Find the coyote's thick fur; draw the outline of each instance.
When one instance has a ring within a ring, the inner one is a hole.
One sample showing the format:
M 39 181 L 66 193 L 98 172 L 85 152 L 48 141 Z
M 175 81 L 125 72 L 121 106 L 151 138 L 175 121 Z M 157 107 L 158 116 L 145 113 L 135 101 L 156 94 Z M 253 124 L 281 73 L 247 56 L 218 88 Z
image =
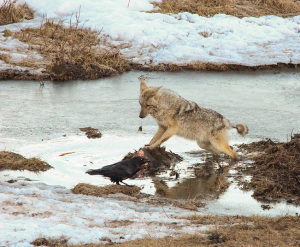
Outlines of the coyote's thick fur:
M 185 99 L 173 92 L 162 87 L 148 87 L 146 83 L 142 81 L 140 85 L 140 93 L 139 102 L 141 106 L 141 109 L 139 117 L 144 119 L 149 113 L 158 124 L 158 130 L 152 139 L 149 144 L 149 148 L 154 148 L 160 145 L 174 135 L 196 141 L 200 148 L 213 152 L 215 154 L 222 152 L 228 155 L 233 159 L 237 159 L 238 156 L 236 152 L 232 150 L 228 143 L 228 138 L 227 131 L 233 128 L 236 128 L 238 133 L 243 136 L 248 133 L 248 127 L 243 124 L 232 125 L 225 117 L 215 111 L 200 107 L 194 102 Z

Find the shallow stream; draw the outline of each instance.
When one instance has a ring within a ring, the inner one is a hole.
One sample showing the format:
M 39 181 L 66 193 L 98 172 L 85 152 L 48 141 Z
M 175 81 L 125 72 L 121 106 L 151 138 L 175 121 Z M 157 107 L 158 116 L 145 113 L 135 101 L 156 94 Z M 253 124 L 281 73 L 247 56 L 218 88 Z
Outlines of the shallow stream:
M 40 174 L 26 172 L 0 171 L 0 180 L 4 181 L 18 177 L 28 178 L 54 185 L 58 184 L 71 188 L 81 181 L 99 185 L 111 184 L 109 180 L 100 176 L 90 176 L 84 173 L 88 169 L 94 169 L 119 161 L 128 153 L 138 149 L 148 143 L 156 131 L 157 125 L 149 115 L 146 119 L 139 119 L 140 108 L 138 103 L 139 87 L 139 78 L 142 74 L 149 86 L 163 86 L 172 90 L 204 107 L 213 109 L 225 116 L 233 123 L 246 123 L 251 131 L 243 138 L 237 135 L 234 130 L 230 131 L 231 145 L 256 141 L 265 138 L 282 141 L 290 140 L 291 133 L 300 133 L 300 73 L 293 70 L 279 73 L 275 71 L 251 72 L 184 72 L 172 73 L 132 71 L 115 77 L 89 81 L 74 81 L 61 83 L 47 82 L 42 86 L 36 81 L 0 81 L 0 149 L 19 153 L 27 157 L 39 156 L 55 168 Z M 203 180 L 194 177 L 191 167 L 195 164 L 203 161 L 204 154 L 200 152 L 196 143 L 173 136 L 165 145 L 167 149 L 177 153 L 185 159 L 174 168 L 181 174 L 178 180 L 169 176 L 169 171 L 158 176 L 164 180 L 169 187 L 178 187 L 176 197 L 188 199 L 202 198 L 206 205 L 198 211 L 214 213 L 249 215 L 253 214 L 274 215 L 294 214 L 300 209 L 284 202 L 271 204 L 271 209 L 265 211 L 261 207 L 263 203 L 251 198 L 251 192 L 241 191 L 230 176 L 220 179 L 231 183 L 228 189 L 220 193 L 211 188 L 210 183 L 214 178 Z M 145 187 L 142 192 L 156 194 L 152 178 L 146 177 L 125 182 Z M 98 128 L 103 136 L 99 139 L 89 139 L 78 128 L 89 127 Z M 138 131 L 140 125 L 143 129 L 142 133 Z

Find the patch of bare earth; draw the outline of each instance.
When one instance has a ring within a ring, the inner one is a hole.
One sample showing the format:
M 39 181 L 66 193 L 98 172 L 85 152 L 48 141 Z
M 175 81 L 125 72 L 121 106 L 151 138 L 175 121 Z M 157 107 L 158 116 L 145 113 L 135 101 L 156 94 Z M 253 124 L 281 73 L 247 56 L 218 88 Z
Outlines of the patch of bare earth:
M 34 157 L 28 159 L 19 154 L 14 153 L 12 152 L 4 151 L 0 151 L 0 171 L 3 170 L 19 170 L 21 171 L 26 170 L 38 173 L 39 172 L 46 171 L 54 167 L 52 167 L 52 166 L 38 158 Z
M 245 188 L 254 189 L 253 197 L 265 197 L 287 199 L 287 202 L 296 204 L 300 204 L 300 134 L 295 134 L 288 143 L 276 143 L 271 140 L 262 141 L 249 144 L 250 145 L 244 144 L 239 147 L 249 153 L 258 152 L 258 154 L 253 156 L 254 163 L 241 168 L 243 173 L 253 176 L 250 182 L 245 182 Z

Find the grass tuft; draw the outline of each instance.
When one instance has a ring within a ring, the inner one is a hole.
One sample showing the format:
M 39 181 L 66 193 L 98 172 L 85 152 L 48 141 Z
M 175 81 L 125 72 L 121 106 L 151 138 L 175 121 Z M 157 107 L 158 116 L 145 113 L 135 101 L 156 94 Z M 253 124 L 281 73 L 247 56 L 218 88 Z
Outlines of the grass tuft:
M 68 246 L 68 244 L 67 244 L 69 239 L 63 236 L 57 238 L 51 237 L 50 238 L 42 237 L 38 238 L 31 242 L 32 245 L 35 246 L 48 246 L 46 247 Z
M 54 168 L 48 164 L 44 161 L 43 161 L 39 158 L 34 157 L 28 159 L 23 157 L 22 155 L 11 152 L 5 151 L 1 151 L 0 154 L 0 171 L 3 170 L 19 170 L 21 171 L 26 170 L 31 171 L 36 173 L 49 170 L 49 169 Z
M 25 19 L 29 20 L 34 18 L 34 12 L 30 9 L 26 3 L 24 4 L 17 4 L 17 0 L 4 0 L 3 4 L 0 7 L 0 25 L 5 25 L 13 23 L 21 22 L 24 18 Z
M 299 198 L 300 190 L 299 182 L 300 174 L 300 134 L 294 134 L 289 142 L 279 143 L 274 142 L 270 139 L 249 144 L 240 145 L 241 150 L 247 151 L 248 153 L 259 152 L 253 159 L 255 162 L 245 169 L 244 172 L 253 176 L 251 182 L 245 182 L 244 186 L 247 188 L 254 188 L 254 192 L 253 196 L 262 196 L 274 198 L 281 198 L 288 199 L 291 203 L 300 204 L 300 196 Z
M 88 28 L 80 27 L 79 14 L 76 14 L 76 23 L 70 22 L 68 26 L 65 26 L 62 20 L 57 23 L 50 19 L 45 19 L 39 28 L 25 28 L 14 34 L 13 37 L 18 39 L 23 42 L 29 44 L 29 49 L 33 49 L 48 59 L 48 61 L 45 65 L 47 72 L 51 75 L 51 79 L 57 81 L 63 81 L 77 79 L 96 79 L 101 77 L 112 76 L 131 69 L 129 63 L 125 61 L 119 51 L 113 49 L 106 45 L 104 41 L 100 39 L 101 31 L 92 30 Z
M 137 186 L 132 186 L 114 185 L 100 186 L 96 186 L 84 183 L 78 183 L 72 190 L 71 188 L 72 193 L 76 194 L 80 194 L 99 197 L 106 195 L 111 194 L 121 193 L 130 196 L 134 196 L 138 194 L 140 192 L 141 188 Z

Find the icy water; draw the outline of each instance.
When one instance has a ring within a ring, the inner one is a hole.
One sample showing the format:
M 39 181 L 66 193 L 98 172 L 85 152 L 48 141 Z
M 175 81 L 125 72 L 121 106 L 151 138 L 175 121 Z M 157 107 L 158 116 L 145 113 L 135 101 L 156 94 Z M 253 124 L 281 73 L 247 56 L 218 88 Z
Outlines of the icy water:
M 233 123 L 241 122 L 248 125 L 250 132 L 245 138 L 238 136 L 234 131 L 230 131 L 231 145 L 259 140 L 265 138 L 282 141 L 287 141 L 292 133 L 300 133 L 300 89 L 300 73 L 293 70 L 279 73 L 274 71 L 254 72 L 207 72 L 149 73 L 132 71 L 115 77 L 91 81 L 76 81 L 61 83 L 48 82 L 41 88 L 39 82 L 27 81 L 0 81 L 0 149 L 17 152 L 27 157 L 39 156 L 55 168 L 37 175 L 29 172 L 18 172 L 6 171 L 0 172 L 0 180 L 4 181 L 18 177 L 28 178 L 54 185 L 63 185 L 70 189 L 81 181 L 99 185 L 111 184 L 109 180 L 98 176 L 90 176 L 84 173 L 88 169 L 98 168 L 119 161 L 128 153 L 138 149 L 150 141 L 156 130 L 156 124 L 150 116 L 143 120 L 138 117 L 140 109 L 138 102 L 139 88 L 139 76 L 144 75 L 149 86 L 163 86 L 172 90 L 204 107 L 213 109 L 224 115 Z M 167 149 L 177 153 L 185 159 L 174 168 L 181 174 L 178 180 L 169 176 L 169 171 L 158 176 L 166 181 L 167 185 L 174 188 L 176 198 L 200 199 L 207 204 L 204 208 L 199 208 L 199 211 L 215 213 L 252 215 L 253 214 L 273 215 L 294 214 L 300 210 L 284 202 L 273 204 L 271 210 L 263 210 L 260 203 L 251 197 L 251 192 L 242 192 L 232 181 L 231 177 L 195 179 L 191 167 L 203 159 L 203 154 L 197 155 L 198 147 L 196 143 L 173 136 L 165 145 Z M 156 192 L 152 178 L 141 178 L 127 181 L 127 183 L 144 187 L 143 192 L 152 194 Z M 103 135 L 101 139 L 87 139 L 79 129 L 88 126 L 99 129 Z M 216 180 L 232 184 L 222 193 L 217 192 L 209 184 Z M 143 132 L 138 132 L 139 126 L 143 126 Z M 196 151 L 196 155 L 190 152 Z

